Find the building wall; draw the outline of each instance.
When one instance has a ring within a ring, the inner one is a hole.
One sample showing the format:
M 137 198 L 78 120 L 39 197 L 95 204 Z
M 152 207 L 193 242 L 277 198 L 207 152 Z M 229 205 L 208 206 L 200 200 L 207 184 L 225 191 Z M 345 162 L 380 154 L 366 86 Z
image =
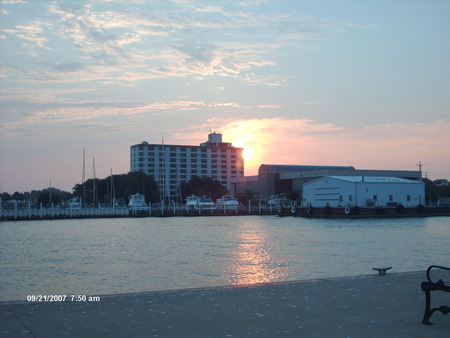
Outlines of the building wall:
M 414 207 L 424 203 L 425 195 L 425 188 L 422 182 L 403 180 L 392 180 L 391 182 L 381 179 L 377 182 L 358 181 L 352 182 L 331 177 L 325 177 L 306 183 L 303 188 L 303 199 L 302 203 L 304 206 L 311 205 L 317 207 L 324 207 L 328 205 L 332 207 L 344 206 L 348 205 L 361 207 L 372 206 L 386 206 L 390 204 L 400 203 L 406 207 Z
M 242 154 L 242 148 L 233 147 L 231 143 L 223 143 L 221 134 L 211 133 L 208 138 L 208 142 L 203 143 L 199 146 L 179 145 L 149 144 L 145 142 L 130 147 L 130 171 L 141 171 L 149 175 L 153 175 L 163 197 L 175 200 L 180 197 L 180 193 L 179 188 L 180 184 L 188 182 L 194 176 L 205 177 L 209 177 L 218 181 L 230 190 L 230 182 L 231 178 L 240 177 L 244 176 L 244 164 Z
M 252 192 L 253 195 L 256 199 L 258 196 L 258 176 L 244 176 L 246 177 L 235 178 L 231 179 L 231 183 L 230 194 L 235 195 L 245 194 L 248 192 Z
M 258 173 L 259 181 L 259 189 L 258 191 L 260 200 L 268 201 L 271 195 L 278 194 L 286 194 L 291 192 L 295 192 L 301 195 L 303 183 L 310 181 L 319 177 L 330 175 L 330 172 L 355 171 L 355 168 L 350 166 L 341 167 L 337 166 L 322 166 L 300 165 L 270 165 L 262 164 L 259 169 Z

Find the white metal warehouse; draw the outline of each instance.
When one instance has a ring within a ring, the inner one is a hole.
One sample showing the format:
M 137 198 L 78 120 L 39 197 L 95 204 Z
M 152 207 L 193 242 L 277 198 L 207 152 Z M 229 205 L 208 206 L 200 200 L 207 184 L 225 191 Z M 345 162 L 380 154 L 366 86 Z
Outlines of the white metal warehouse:
M 303 196 L 302 205 L 316 207 L 344 207 L 348 206 L 355 207 L 379 207 L 403 205 L 405 207 L 416 207 L 425 202 L 425 187 L 423 182 L 393 177 L 376 177 L 354 176 L 327 176 L 305 183 L 303 187 Z

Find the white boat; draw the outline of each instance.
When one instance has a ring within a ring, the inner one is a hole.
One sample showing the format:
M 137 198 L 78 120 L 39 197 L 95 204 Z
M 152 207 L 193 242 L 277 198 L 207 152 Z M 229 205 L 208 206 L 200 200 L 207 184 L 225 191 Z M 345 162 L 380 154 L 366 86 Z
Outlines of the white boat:
M 189 209 L 209 209 L 214 208 L 214 203 L 210 198 L 206 196 L 200 197 L 195 195 L 191 195 L 186 198 L 186 208 Z
M 269 207 L 270 207 L 274 208 L 279 206 L 284 207 L 291 207 L 292 205 L 292 201 L 289 199 L 285 198 L 282 194 L 277 194 L 279 195 L 272 195 L 269 200 L 268 203 Z
M 145 196 L 141 194 L 137 193 L 130 196 L 130 197 L 128 206 L 130 210 L 138 211 L 139 210 L 148 210 L 148 207 L 146 203 L 145 202 Z
M 81 199 L 80 197 L 73 197 L 73 198 L 69 200 L 68 205 L 69 208 L 72 209 L 81 209 L 82 206 Z
M 225 195 L 220 199 L 218 200 L 217 207 L 219 208 L 234 209 L 238 208 L 240 204 L 239 202 L 234 196 L 230 195 Z

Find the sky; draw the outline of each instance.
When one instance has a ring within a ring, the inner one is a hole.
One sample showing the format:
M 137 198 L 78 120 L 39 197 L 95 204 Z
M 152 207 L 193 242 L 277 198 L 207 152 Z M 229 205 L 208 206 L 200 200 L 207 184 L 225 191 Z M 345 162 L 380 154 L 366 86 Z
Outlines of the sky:
M 450 178 L 450 1 L 427 0 L 377 1 L 271 1 L 111 0 L 82 1 L 0 0 L 0 192 L 22 192 L 53 187 L 69 191 L 83 179 L 83 149 L 86 154 L 86 178 L 93 177 L 93 159 L 97 179 L 130 171 L 130 146 L 141 142 L 192 145 L 205 142 L 210 131 L 222 133 L 224 141 L 245 149 L 245 175 L 256 175 L 260 164 L 327 165 L 351 165 L 358 169 L 416 170 L 421 162 L 423 175 L 431 179 Z

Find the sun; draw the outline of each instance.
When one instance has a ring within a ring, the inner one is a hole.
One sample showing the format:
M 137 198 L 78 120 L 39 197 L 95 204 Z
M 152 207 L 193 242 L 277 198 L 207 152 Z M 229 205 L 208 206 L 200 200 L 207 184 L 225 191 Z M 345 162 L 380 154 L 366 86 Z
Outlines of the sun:
M 255 175 L 258 171 L 258 170 L 263 152 L 260 145 L 252 140 L 251 136 L 247 135 L 240 135 L 234 139 L 232 143 L 234 147 L 242 148 L 242 157 L 245 167 L 245 171 L 246 175 Z
M 251 161 L 254 156 L 254 149 L 252 147 L 248 146 L 244 146 L 243 149 L 242 155 L 245 161 Z

